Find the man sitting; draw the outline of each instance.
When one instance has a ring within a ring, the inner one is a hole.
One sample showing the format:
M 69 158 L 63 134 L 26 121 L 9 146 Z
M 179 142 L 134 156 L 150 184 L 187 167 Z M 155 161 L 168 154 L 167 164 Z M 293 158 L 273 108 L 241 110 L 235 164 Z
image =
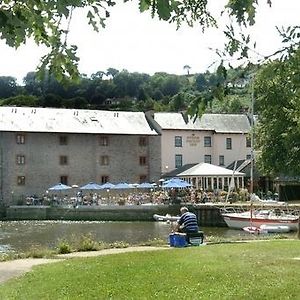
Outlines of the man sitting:
M 196 215 L 194 213 L 190 212 L 189 211 L 187 207 L 182 207 L 180 210 L 181 216 L 177 223 L 177 230 L 178 232 L 189 233 L 193 233 L 198 232 L 199 228 L 198 227 L 198 223 Z

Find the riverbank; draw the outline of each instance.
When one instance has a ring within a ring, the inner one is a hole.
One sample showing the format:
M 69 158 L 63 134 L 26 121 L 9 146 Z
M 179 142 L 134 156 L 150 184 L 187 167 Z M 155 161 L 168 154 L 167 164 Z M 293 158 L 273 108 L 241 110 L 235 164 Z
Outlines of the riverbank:
M 33 258 L 19 259 L 1 262 L 0 263 L 0 284 L 7 281 L 12 278 L 20 276 L 32 270 L 33 267 L 39 265 L 44 264 L 55 263 L 66 259 L 75 258 L 82 258 L 99 256 L 125 253 L 147 251 L 152 251 L 173 249 L 167 246 L 162 247 L 138 246 L 136 247 L 132 247 L 112 249 L 105 249 L 97 251 L 73 252 L 74 253 L 61 254 L 57 255 L 53 258 Z
M 299 299 L 300 289 L 298 282 L 298 275 L 300 271 L 299 258 L 299 241 L 292 240 L 278 241 L 278 240 L 247 243 L 238 243 L 222 244 L 199 247 L 178 248 L 166 251 L 160 248 L 156 251 L 145 251 L 84 258 L 62 259 L 58 262 L 37 267 L 17 280 L 5 282 L 0 286 L 0 299 L 127 299 L 249 299 L 249 294 L 254 299 L 277 299 L 279 294 L 281 299 Z

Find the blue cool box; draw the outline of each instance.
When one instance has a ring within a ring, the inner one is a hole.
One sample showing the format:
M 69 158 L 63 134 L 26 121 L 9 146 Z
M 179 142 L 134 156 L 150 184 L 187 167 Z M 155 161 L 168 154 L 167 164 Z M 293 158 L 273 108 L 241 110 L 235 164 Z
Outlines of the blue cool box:
M 186 239 L 186 235 L 184 234 L 173 233 L 169 235 L 169 243 L 171 247 L 185 247 L 187 244 Z

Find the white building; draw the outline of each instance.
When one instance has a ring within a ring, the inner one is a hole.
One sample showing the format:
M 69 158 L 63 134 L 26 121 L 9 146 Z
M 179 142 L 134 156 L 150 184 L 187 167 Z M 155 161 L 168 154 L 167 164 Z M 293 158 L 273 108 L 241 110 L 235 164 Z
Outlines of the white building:
M 249 135 L 250 129 L 250 124 L 246 115 L 238 114 L 205 114 L 200 118 L 195 119 L 186 116 L 181 113 L 155 113 L 151 116 L 154 120 L 154 126 L 161 135 L 161 170 L 162 174 L 167 173 L 186 164 L 197 163 L 203 162 L 221 166 L 226 166 L 236 160 L 243 159 L 249 159 L 251 152 L 251 143 Z

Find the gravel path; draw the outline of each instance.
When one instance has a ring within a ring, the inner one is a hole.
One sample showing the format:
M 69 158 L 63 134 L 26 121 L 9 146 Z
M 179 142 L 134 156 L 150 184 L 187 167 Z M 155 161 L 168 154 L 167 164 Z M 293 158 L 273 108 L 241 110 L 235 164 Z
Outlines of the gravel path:
M 148 247 L 133 247 L 114 249 L 107 249 L 98 251 L 78 252 L 66 254 L 57 255 L 57 257 L 52 259 L 37 259 L 33 258 L 13 260 L 10 261 L 0 262 L 0 284 L 12 278 L 20 276 L 31 270 L 33 266 L 38 265 L 56 262 L 67 259 L 77 257 L 90 257 L 104 255 L 115 254 L 129 252 L 153 251 L 160 250 L 166 250 L 172 248 L 166 247 Z

